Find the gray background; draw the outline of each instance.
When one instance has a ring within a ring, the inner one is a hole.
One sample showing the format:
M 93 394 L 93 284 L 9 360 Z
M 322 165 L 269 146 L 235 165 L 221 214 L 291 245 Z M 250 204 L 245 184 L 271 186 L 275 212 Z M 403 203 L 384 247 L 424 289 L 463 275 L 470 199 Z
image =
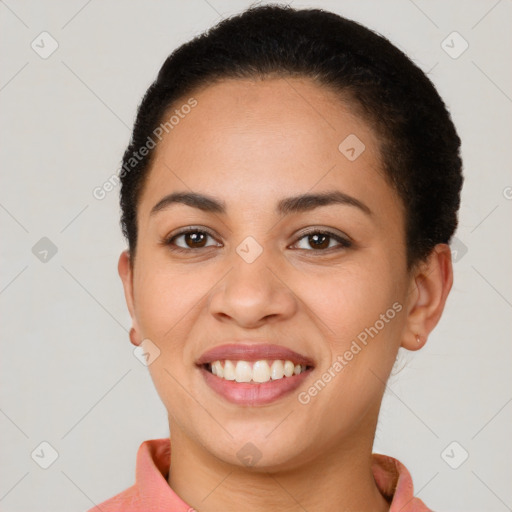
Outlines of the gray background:
M 135 455 L 142 440 L 168 436 L 167 414 L 154 389 L 146 368 L 135 358 L 128 337 L 130 322 L 116 268 L 118 255 L 125 247 L 118 225 L 118 188 L 99 201 L 91 193 L 117 171 L 139 100 L 165 58 L 175 47 L 217 22 L 251 4 L 246 0 L 134 1 L 0 1 L 0 37 L 3 50 L 0 63 L 1 153 L 0 226 L 2 230 L 0 292 L 2 346 L 0 410 L 1 456 L 0 511 L 84 511 L 134 483 Z M 422 352 L 404 354 L 397 367 L 406 366 L 389 380 L 373 450 L 397 457 L 411 470 L 417 495 L 436 511 L 512 511 L 512 446 L 510 435 L 512 390 L 510 385 L 511 341 L 511 118 L 511 1 L 295 1 L 291 5 L 323 7 L 359 21 L 384 35 L 404 51 L 430 76 L 448 105 L 462 139 L 466 179 L 456 241 L 455 283 L 443 318 Z M 31 47 L 32 41 L 40 53 L 52 48 L 46 30 L 60 46 L 45 60 Z M 39 466 L 51 461 L 51 450 L 40 442 L 49 442 L 59 456 L 46 470 Z M 58 248 L 44 257 L 47 241 L 39 242 L 45 236 Z M 457 31 L 470 46 L 455 59 L 465 43 L 451 32 Z M 470 457 L 455 470 L 463 459 L 466 450 Z

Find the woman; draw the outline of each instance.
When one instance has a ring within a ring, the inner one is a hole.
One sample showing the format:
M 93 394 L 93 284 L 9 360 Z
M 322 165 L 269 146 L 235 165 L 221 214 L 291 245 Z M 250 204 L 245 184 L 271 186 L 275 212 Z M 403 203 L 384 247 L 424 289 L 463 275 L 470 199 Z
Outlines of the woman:
M 445 105 L 426 75 L 389 41 L 354 22 L 324 11 L 265 6 L 251 8 L 180 47 L 168 58 L 141 103 L 121 172 L 122 227 L 130 248 L 120 256 L 119 270 L 133 324 L 129 337 L 148 366 L 157 391 L 167 409 L 171 438 L 144 441 L 138 451 L 135 485 L 91 510 L 156 511 L 276 510 L 405 512 L 430 510 L 414 495 L 410 472 L 396 459 L 371 453 L 382 396 L 399 348 L 420 350 L 440 318 L 453 281 L 449 242 L 456 227 L 462 178 L 459 139 Z

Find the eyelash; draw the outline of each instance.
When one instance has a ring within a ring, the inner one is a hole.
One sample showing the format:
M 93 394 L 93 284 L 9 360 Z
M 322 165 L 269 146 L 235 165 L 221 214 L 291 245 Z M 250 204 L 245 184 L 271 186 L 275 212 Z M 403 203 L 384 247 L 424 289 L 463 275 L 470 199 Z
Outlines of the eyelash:
M 333 239 L 340 244 L 338 247 L 329 247 L 325 249 L 297 249 L 300 250 L 310 252 L 325 253 L 329 253 L 334 250 L 340 250 L 349 248 L 353 245 L 349 239 L 327 230 L 315 229 L 310 230 L 302 233 L 300 237 L 296 241 L 294 245 L 302 239 L 312 235 L 323 235 Z M 184 249 L 175 245 L 174 241 L 181 236 L 191 233 L 199 233 L 206 234 L 212 238 L 216 238 L 210 231 L 204 228 L 190 227 L 182 230 L 168 238 L 162 239 L 162 244 L 168 247 L 171 251 L 179 253 L 189 253 L 215 246 L 210 246 Z

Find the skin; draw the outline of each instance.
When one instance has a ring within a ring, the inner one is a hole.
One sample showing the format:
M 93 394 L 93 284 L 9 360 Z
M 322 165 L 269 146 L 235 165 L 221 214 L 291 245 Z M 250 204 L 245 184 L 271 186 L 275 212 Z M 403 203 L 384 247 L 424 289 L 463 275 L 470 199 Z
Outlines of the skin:
M 382 396 L 399 347 L 417 351 L 440 319 L 453 280 L 449 246 L 439 243 L 425 262 L 407 271 L 403 204 L 383 175 L 377 134 L 334 93 L 306 78 L 268 78 L 260 81 L 226 80 L 194 92 L 198 105 L 161 141 L 140 199 L 137 216 L 138 240 L 134 261 L 127 250 L 121 254 L 118 266 L 133 324 L 130 339 L 135 346 L 148 337 L 162 351 L 148 369 L 167 411 L 172 439 L 172 462 L 168 480 L 174 492 L 200 512 L 239 510 L 242 502 L 246 511 L 384 511 L 390 508 L 376 487 L 371 470 L 371 453 Z M 298 390 L 266 406 L 241 406 L 230 403 L 207 387 L 195 361 L 207 348 L 243 340 L 281 344 L 314 359 L 316 368 Z M 403 308 L 306 406 L 297 401 L 298 392 L 306 391 L 366 327 L 372 326 L 397 301 Z M 274 209 L 283 197 L 340 190 L 368 206 L 371 215 L 349 204 L 334 204 L 280 217 Z M 226 214 L 207 213 L 187 205 L 175 204 L 152 215 L 150 210 L 169 192 L 198 192 L 225 202 Z M 213 233 L 198 250 L 190 238 L 183 236 L 173 241 L 189 253 L 176 253 L 162 241 L 185 226 L 209 228 Z M 354 242 L 348 249 L 332 238 L 326 240 L 329 249 L 318 248 L 302 231 L 312 226 L 348 236 Z M 355 161 L 350 161 L 337 148 L 349 134 L 355 134 L 367 147 Z M 253 263 L 247 263 L 235 250 L 248 235 L 254 238 L 264 251 Z M 257 447 L 262 456 L 254 467 L 247 467 L 236 454 L 248 441 Z

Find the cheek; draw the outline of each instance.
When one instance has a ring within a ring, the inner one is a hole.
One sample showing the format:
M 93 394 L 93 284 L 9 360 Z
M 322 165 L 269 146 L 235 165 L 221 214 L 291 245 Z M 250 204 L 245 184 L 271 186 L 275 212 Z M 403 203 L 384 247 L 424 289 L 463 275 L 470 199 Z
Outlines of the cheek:
M 384 264 L 370 266 L 364 264 L 340 269 L 332 268 L 327 276 L 314 279 L 308 279 L 308 284 L 303 281 L 300 287 L 295 288 L 299 295 L 305 299 L 309 307 L 315 314 L 319 326 L 325 335 L 326 339 L 330 340 L 330 348 L 334 355 L 347 349 L 347 344 L 361 334 L 360 339 L 364 339 L 364 333 L 376 326 L 379 335 L 396 333 L 396 325 L 400 322 L 397 310 L 401 309 L 400 303 L 401 299 L 399 280 L 399 276 L 392 274 L 390 265 Z
M 186 314 L 193 314 L 194 307 L 198 305 L 204 293 L 204 288 L 198 278 L 192 273 L 180 273 L 156 269 L 141 276 L 136 285 L 135 299 L 137 307 L 137 318 L 144 335 L 149 338 L 153 337 L 157 340 L 163 340 L 171 336 L 174 330 L 179 328 L 181 323 L 186 323 Z
M 138 324 L 143 338 L 147 338 L 154 342 L 160 350 L 159 356 L 149 367 L 153 381 L 164 403 L 181 399 L 175 393 L 180 387 L 178 383 L 186 383 L 190 377 L 190 367 L 194 345 L 201 336 L 190 335 L 198 315 L 205 303 L 205 294 L 214 281 L 208 286 L 206 276 L 191 272 L 183 272 L 153 267 L 152 271 L 145 274 L 139 280 L 135 298 Z
M 404 320 L 404 309 L 401 296 L 390 271 L 384 272 L 382 268 L 372 271 L 370 267 L 366 266 L 357 271 L 330 274 L 331 278 L 314 294 L 309 294 L 310 303 L 322 321 L 319 325 L 324 325 L 325 346 L 329 352 L 314 382 L 301 398 L 301 403 L 309 403 L 318 418 L 324 418 L 323 422 L 334 436 L 340 430 L 351 428 L 364 418 L 369 409 L 379 403 L 390 371 L 395 361 Z
M 353 398 L 355 400 L 353 407 L 361 407 L 373 401 L 372 397 L 379 396 L 395 360 L 405 319 L 404 310 L 402 277 L 392 270 L 399 267 L 397 263 L 381 259 L 379 264 L 354 266 L 350 270 L 332 271 L 329 279 L 322 283 L 315 293 L 309 293 L 309 304 L 322 321 L 319 325 L 323 330 L 329 354 L 322 369 L 325 380 L 331 382 L 329 395 L 334 405 L 342 403 L 349 408 Z
M 200 280 L 192 273 L 182 273 L 149 265 L 150 270 L 141 274 L 136 282 L 135 297 L 138 324 L 143 338 L 148 338 L 156 344 L 160 351 L 159 355 L 148 368 L 157 392 L 169 411 L 177 411 L 188 410 L 191 404 L 187 402 L 187 394 L 183 392 L 182 386 L 189 387 L 190 371 L 190 354 L 191 348 L 187 342 L 190 340 L 190 332 L 199 308 L 203 307 L 201 300 L 204 298 L 205 290 L 204 280 Z

